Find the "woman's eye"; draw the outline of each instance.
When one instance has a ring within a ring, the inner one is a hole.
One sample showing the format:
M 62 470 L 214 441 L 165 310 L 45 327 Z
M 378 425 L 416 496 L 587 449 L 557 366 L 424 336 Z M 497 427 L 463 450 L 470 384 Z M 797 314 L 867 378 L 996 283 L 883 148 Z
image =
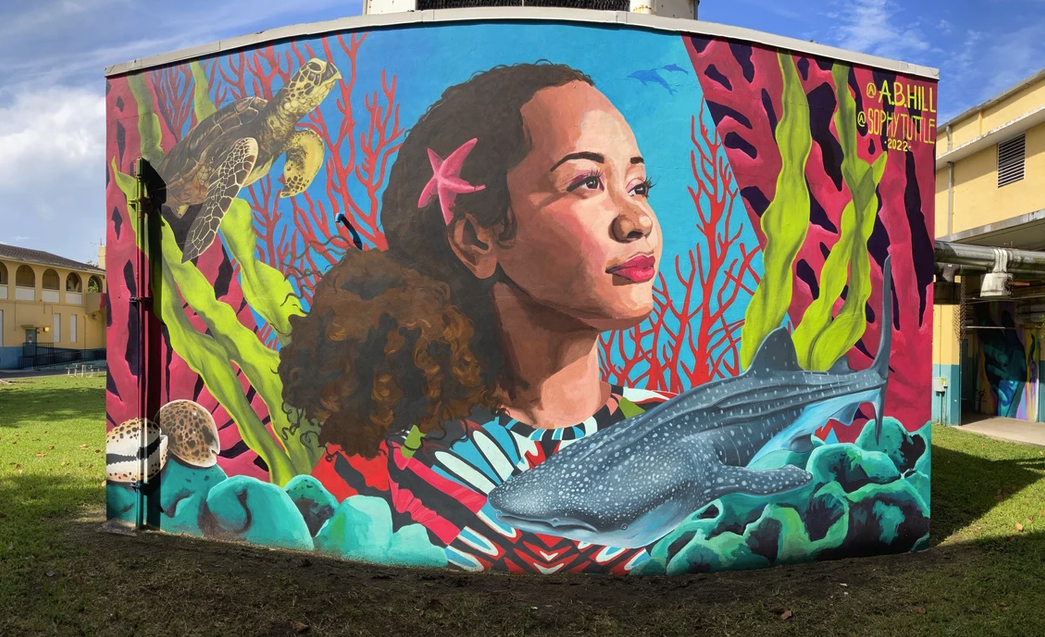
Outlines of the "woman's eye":
M 597 173 L 592 173 L 579 179 L 569 186 L 567 190 L 571 192 L 577 189 L 581 188 L 593 190 L 602 190 L 602 175 Z
M 632 192 L 633 194 L 644 197 L 648 197 L 650 189 L 652 188 L 653 184 L 649 179 L 647 179 L 633 187 Z

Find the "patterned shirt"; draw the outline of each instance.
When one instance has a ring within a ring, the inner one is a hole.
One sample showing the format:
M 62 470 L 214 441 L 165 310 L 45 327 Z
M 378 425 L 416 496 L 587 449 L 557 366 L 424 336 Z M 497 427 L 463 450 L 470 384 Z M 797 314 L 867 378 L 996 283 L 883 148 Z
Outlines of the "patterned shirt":
M 444 547 L 449 565 L 466 570 L 499 570 L 511 572 L 595 572 L 624 574 L 649 557 L 645 548 L 628 549 L 600 546 L 560 537 L 523 531 L 499 522 L 487 501 L 487 494 L 507 479 L 537 465 L 567 445 L 667 400 L 669 396 L 655 392 L 614 386 L 607 402 L 597 413 L 577 425 L 554 429 L 537 429 L 504 414 L 485 413 L 447 426 L 443 432 L 429 432 L 412 455 L 404 434 L 387 438 L 378 457 L 369 460 L 332 450 L 313 472 L 340 501 L 354 494 L 377 495 L 390 500 L 395 528 L 417 522 L 426 528 L 433 543 Z

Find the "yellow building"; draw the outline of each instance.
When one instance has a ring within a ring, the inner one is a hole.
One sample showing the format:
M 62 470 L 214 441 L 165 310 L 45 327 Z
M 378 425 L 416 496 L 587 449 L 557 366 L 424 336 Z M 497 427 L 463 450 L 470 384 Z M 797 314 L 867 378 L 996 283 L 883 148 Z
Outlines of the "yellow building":
M 1045 255 L 981 250 L 984 255 L 995 253 L 986 262 L 950 269 L 945 278 L 956 283 L 946 283 L 938 274 L 934 318 L 934 421 L 957 425 L 977 413 L 1041 421 L 1045 413 L 1040 395 L 1042 322 L 1045 318 L 1045 271 L 1041 264 L 1012 264 L 1022 257 L 1045 262 Z M 949 242 L 1030 251 L 1045 251 L 1045 70 L 940 125 L 936 161 L 936 239 Z M 987 271 L 1006 271 L 1013 279 L 1009 290 L 991 293 Z
M 104 360 L 106 318 L 103 297 L 105 290 L 105 271 L 100 268 L 41 251 L 0 244 L 0 369 L 40 366 L 84 360 Z

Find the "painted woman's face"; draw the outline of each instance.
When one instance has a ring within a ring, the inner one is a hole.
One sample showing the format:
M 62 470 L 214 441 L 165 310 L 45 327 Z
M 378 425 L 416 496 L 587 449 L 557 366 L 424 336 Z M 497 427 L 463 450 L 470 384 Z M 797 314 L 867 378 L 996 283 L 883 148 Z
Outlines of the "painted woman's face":
M 634 135 L 624 118 L 605 96 L 588 84 L 577 82 L 540 91 L 521 109 L 524 125 L 533 147 L 528 156 L 508 173 L 508 187 L 517 225 L 514 245 L 497 256 L 504 273 L 534 300 L 601 330 L 633 326 L 653 310 L 652 289 L 662 250 L 661 230 L 648 201 L 650 183 Z

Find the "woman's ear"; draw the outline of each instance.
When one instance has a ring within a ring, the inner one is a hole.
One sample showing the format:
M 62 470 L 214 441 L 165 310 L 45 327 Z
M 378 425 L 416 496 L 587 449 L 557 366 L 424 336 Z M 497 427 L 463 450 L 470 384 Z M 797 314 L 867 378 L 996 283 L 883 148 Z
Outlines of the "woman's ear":
M 464 265 L 479 279 L 488 279 L 497 271 L 497 236 L 496 229 L 487 228 L 478 224 L 472 215 L 466 214 L 462 217 L 455 217 L 451 222 L 448 232 L 448 239 L 451 248 Z

